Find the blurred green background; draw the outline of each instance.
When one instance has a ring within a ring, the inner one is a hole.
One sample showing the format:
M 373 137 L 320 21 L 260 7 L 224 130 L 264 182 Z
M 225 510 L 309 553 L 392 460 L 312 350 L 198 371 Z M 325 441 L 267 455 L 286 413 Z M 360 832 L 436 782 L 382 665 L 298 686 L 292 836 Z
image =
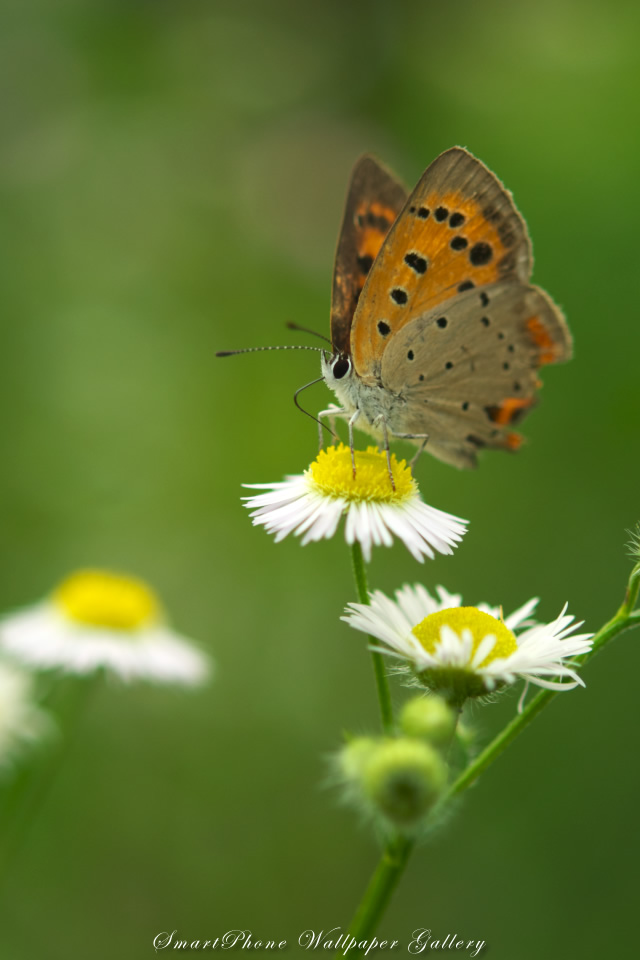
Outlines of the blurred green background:
M 638 519 L 638 123 L 638 3 L 567 0 L 456 2 L 156 2 L 136 0 L 4 0 L 0 6 L 1 135 L 0 152 L 1 319 L 0 382 L 0 608 L 32 602 L 74 567 L 94 564 L 136 573 L 156 584 L 178 628 L 210 650 L 219 667 L 214 685 L 196 694 L 114 685 L 100 692 L 32 831 L 5 896 L 0 937 L 6 960 L 146 957 L 162 929 L 205 939 L 235 927 L 294 942 L 301 930 L 346 925 L 377 857 L 376 843 L 327 785 L 327 758 L 345 730 L 374 730 L 378 719 L 369 662 L 359 636 L 337 619 L 353 592 L 348 551 L 341 539 L 302 549 L 293 538 L 278 545 L 251 525 L 240 503 L 241 483 L 276 480 L 307 465 L 317 449 L 315 427 L 292 407 L 293 390 L 318 374 L 317 356 L 300 352 L 215 360 L 216 349 L 310 340 L 283 328 L 290 319 L 326 332 L 334 248 L 350 166 L 363 150 L 377 153 L 411 185 L 440 150 L 464 144 L 503 178 L 528 221 L 536 253 L 535 279 L 565 308 L 577 345 L 570 366 L 544 369 L 543 402 L 524 427 L 529 443 L 516 458 L 489 453 L 476 473 L 461 473 L 423 456 L 418 474 L 427 501 L 471 520 L 470 532 L 455 556 L 418 566 L 400 545 L 373 554 L 371 584 L 388 590 L 419 579 L 512 609 L 536 594 L 542 617 L 552 619 L 564 602 L 594 630 L 619 606 L 627 573 L 626 532 Z M 637 688 L 640 636 L 629 634 L 587 668 L 587 688 L 559 698 L 479 783 L 444 833 L 414 858 L 380 931 L 405 943 L 416 926 L 485 940 L 494 959 L 623 956 L 636 939 L 637 835 Z M 517 709 L 514 694 L 475 715 L 484 738 L 498 730 Z M 304 396 L 312 412 L 331 399 L 320 385 Z

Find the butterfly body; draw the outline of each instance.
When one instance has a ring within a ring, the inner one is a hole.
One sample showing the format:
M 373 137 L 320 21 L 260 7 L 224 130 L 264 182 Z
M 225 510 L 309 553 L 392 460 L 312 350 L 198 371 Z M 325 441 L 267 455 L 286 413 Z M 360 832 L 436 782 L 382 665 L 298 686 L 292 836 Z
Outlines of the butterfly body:
M 383 435 L 382 422 L 386 422 L 392 433 L 396 433 L 392 425 L 402 400 L 400 396 L 393 395 L 381 382 L 371 378 L 365 380 L 357 376 L 348 358 L 339 354 L 332 357 L 323 357 L 321 363 L 322 373 L 326 383 L 335 394 L 341 405 L 342 416 L 349 419 L 359 412 L 358 427 L 363 429 L 377 439 L 381 439 Z M 345 368 L 347 373 L 340 375 Z
M 569 360 L 572 341 L 561 311 L 543 291 L 528 282 L 532 268 L 531 248 L 525 224 L 506 189 L 483 164 L 461 148 L 451 148 L 431 163 L 410 197 L 387 170 L 371 157 L 361 158 L 353 172 L 336 256 L 331 319 L 332 356 L 323 356 L 321 373 L 341 404 L 340 414 L 377 437 L 398 436 L 427 441 L 426 449 L 440 459 L 460 467 L 475 467 L 479 448 L 517 449 L 521 438 L 510 428 L 535 405 L 539 366 Z

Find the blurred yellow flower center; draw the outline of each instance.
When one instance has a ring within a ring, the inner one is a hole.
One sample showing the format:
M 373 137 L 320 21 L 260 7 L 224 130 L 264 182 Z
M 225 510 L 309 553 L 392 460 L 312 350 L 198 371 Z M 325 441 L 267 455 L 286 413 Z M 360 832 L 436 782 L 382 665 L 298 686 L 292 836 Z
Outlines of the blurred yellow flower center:
M 391 486 L 386 456 L 375 447 L 370 447 L 365 451 L 355 451 L 356 475 L 354 479 L 350 448 L 341 443 L 337 448 L 332 446 L 321 451 L 306 473 L 318 490 L 328 496 L 345 498 L 352 501 L 384 502 L 395 503 L 404 501 L 416 493 L 417 485 L 405 460 L 398 461 L 393 453 L 391 457 L 391 471 L 394 479 L 395 489 Z
M 59 585 L 53 595 L 54 602 L 67 617 L 79 623 L 122 630 L 133 630 L 157 618 L 159 614 L 159 604 L 154 594 L 146 584 L 139 580 L 106 572 L 87 570 L 73 573 Z
M 496 643 L 491 651 L 477 667 L 483 667 L 494 660 L 508 657 L 517 651 L 517 645 L 514 634 L 505 625 L 502 621 L 474 607 L 459 607 L 443 610 L 429 615 L 415 627 L 412 631 L 426 651 L 433 654 L 440 639 L 441 626 L 447 625 L 460 637 L 465 630 L 470 631 L 473 641 L 471 659 L 475 654 L 482 640 L 489 635 L 496 636 Z

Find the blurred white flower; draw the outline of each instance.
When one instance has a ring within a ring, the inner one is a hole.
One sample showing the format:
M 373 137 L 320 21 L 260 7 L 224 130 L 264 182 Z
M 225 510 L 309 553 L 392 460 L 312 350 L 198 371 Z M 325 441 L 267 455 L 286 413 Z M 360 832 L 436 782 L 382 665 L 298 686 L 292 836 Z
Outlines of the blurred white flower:
M 57 587 L 49 597 L 33 606 L 5 616 L 0 620 L 0 648 L 6 654 L 30 667 L 38 669 L 58 669 L 71 674 L 87 674 L 102 668 L 126 681 L 147 680 L 154 682 L 194 685 L 204 682 L 210 673 L 210 661 L 199 649 L 168 627 L 158 600 L 148 585 L 141 580 L 99 570 L 84 570 L 73 573 Z
M 11 664 L 0 662 L 0 777 L 12 764 L 21 751 L 51 731 L 51 723 L 48 715 L 35 704 L 32 696 L 33 678 L 25 671 Z
M 287 477 L 283 482 L 244 485 L 269 492 L 244 498 L 255 525 L 261 525 L 279 541 L 291 533 L 302 537 L 302 544 L 330 538 L 335 534 L 341 518 L 345 515 L 345 536 L 348 544 L 360 542 L 366 561 L 370 560 L 373 546 L 391 546 L 394 536 L 401 540 L 417 561 L 422 562 L 425 557 L 434 558 L 436 552 L 450 555 L 466 531 L 466 521 L 423 503 L 409 466 L 390 455 L 394 486 L 390 480 L 386 456 L 374 447 L 355 452 L 356 474 L 354 478 L 350 448 L 342 444 L 322 451 L 304 474 Z

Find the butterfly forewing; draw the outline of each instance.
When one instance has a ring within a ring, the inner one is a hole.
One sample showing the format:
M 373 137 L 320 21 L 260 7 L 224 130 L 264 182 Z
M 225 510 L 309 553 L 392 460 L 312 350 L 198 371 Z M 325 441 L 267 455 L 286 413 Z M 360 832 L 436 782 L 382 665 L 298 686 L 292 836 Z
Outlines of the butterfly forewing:
M 384 166 L 371 156 L 363 156 L 357 163 L 352 173 L 337 249 L 333 281 L 331 313 L 331 339 L 334 352 L 350 353 L 349 340 L 352 321 L 358 300 L 369 272 L 398 214 L 405 203 L 407 194 L 405 189 Z
M 570 359 L 571 339 L 562 313 L 541 289 L 523 284 L 515 277 L 457 295 L 410 322 L 390 341 L 383 357 L 381 375 L 383 387 L 397 397 L 388 425 L 395 434 L 429 434 L 427 449 L 441 459 L 460 467 L 474 466 L 479 448 L 518 449 L 520 438 L 512 429 L 535 404 L 539 366 Z
M 532 266 L 531 250 L 525 224 L 507 190 L 484 165 L 465 150 L 455 147 L 440 155 L 427 169 L 389 233 L 371 270 L 353 319 L 351 335 L 351 350 L 356 371 L 362 379 L 378 377 L 385 348 L 404 326 L 431 308 L 455 295 L 511 276 L 528 282 Z

